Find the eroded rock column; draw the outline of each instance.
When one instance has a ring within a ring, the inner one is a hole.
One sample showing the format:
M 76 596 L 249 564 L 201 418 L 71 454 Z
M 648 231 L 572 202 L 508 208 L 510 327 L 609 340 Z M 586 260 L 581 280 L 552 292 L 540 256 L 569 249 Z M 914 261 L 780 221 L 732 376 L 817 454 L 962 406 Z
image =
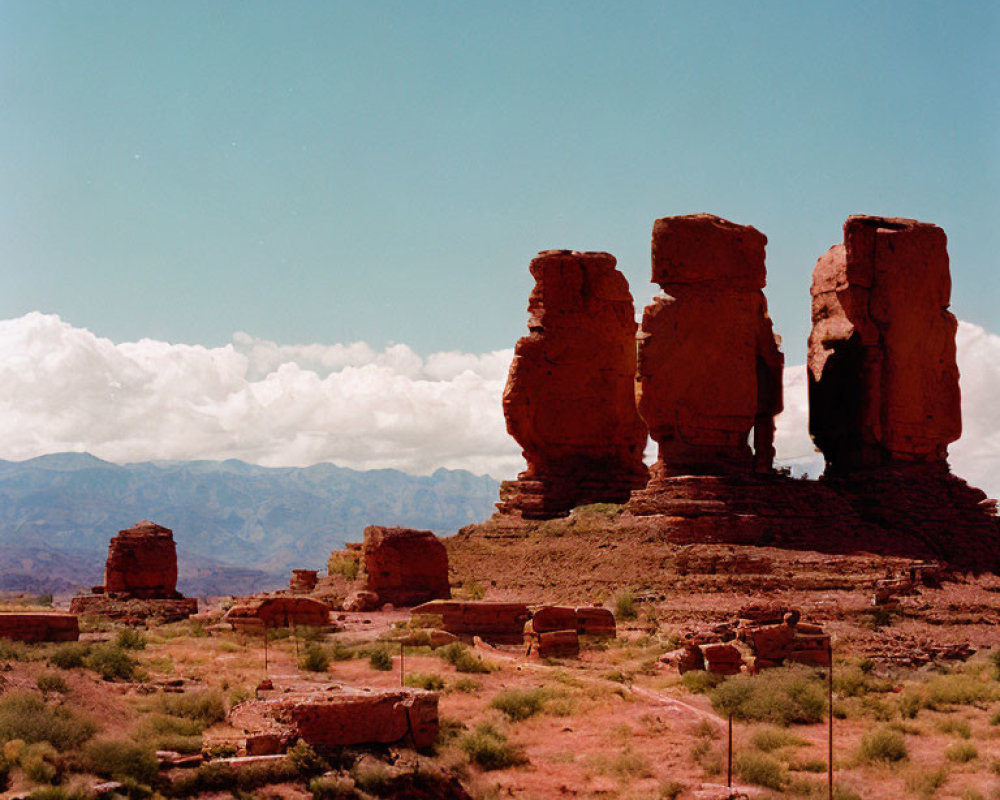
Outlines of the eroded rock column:
M 528 467 L 516 480 L 502 485 L 500 510 L 530 518 L 548 518 L 564 515 L 576 505 L 599 502 L 625 503 L 631 490 L 643 486 L 648 474 L 642 460 L 647 431 L 636 410 L 633 385 L 636 362 L 634 304 L 625 278 L 616 268 L 616 259 L 608 253 L 555 250 L 541 252 L 529 266 L 536 283 L 529 300 L 529 335 L 519 339 L 502 401 L 508 430 L 521 446 Z
M 654 476 L 770 473 L 773 461 L 774 416 L 782 410 L 782 380 L 783 360 L 764 299 L 766 237 L 752 226 L 741 226 L 710 214 L 660 218 L 654 224 L 652 240 L 652 280 L 664 290 L 644 312 L 638 352 L 637 398 L 639 410 L 659 448 Z M 747 442 L 753 430 L 754 448 Z
M 811 436 L 826 458 L 828 473 L 839 474 L 896 463 L 946 463 L 948 445 L 961 435 L 960 395 L 955 340 L 957 321 L 949 311 L 951 283 L 945 232 L 935 225 L 908 219 L 850 216 L 844 226 L 844 243 L 831 248 L 817 263 L 812 279 L 812 329 L 809 341 L 808 368 Z

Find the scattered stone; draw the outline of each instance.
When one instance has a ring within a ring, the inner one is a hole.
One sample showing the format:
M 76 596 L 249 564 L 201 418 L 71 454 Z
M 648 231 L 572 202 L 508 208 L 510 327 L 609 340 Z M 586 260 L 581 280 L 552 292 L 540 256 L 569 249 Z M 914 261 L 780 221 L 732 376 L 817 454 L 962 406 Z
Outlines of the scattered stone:
M 380 598 L 378 594 L 374 592 L 366 590 L 358 590 L 351 593 L 344 602 L 343 607 L 344 611 L 357 612 L 368 612 L 377 610 L 379 608 Z
M 289 584 L 289 591 L 293 594 L 310 594 L 316 587 L 318 579 L 318 572 L 315 570 L 299 569 L 293 569 Z
M 450 595 L 447 553 L 444 546 L 432 532 L 395 527 L 368 526 L 364 532 L 363 557 L 367 590 L 377 594 L 382 603 L 390 603 L 396 606 L 411 606 L 437 599 L 448 599 Z
M 616 269 L 616 259 L 608 253 L 550 250 L 539 253 L 529 266 L 536 283 L 529 299 L 529 334 L 518 341 L 502 401 L 508 431 L 521 445 L 528 469 L 501 486 L 501 511 L 535 520 L 564 516 L 575 506 L 593 503 L 621 503 L 646 482 L 647 471 L 642 458 L 647 431 L 636 410 L 633 389 L 636 359 L 634 305 L 625 277 Z

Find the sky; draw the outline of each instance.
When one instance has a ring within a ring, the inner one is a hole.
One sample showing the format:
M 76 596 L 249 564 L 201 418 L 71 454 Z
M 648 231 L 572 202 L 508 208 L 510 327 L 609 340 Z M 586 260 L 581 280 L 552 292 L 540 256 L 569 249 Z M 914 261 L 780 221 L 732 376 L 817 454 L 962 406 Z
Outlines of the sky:
M 237 454 L 260 463 L 297 463 L 329 453 L 330 437 L 351 442 L 353 463 L 398 462 L 416 470 L 463 464 L 506 477 L 519 458 L 502 428 L 498 399 L 511 347 L 525 329 L 529 259 L 541 249 L 607 250 L 616 256 L 640 307 L 650 300 L 649 239 L 655 217 L 706 211 L 757 227 L 768 236 L 768 300 L 789 366 L 804 363 L 811 269 L 852 212 L 912 217 L 937 223 L 949 234 L 955 315 L 971 326 L 966 349 L 992 359 L 1000 302 L 1000 7 L 991 2 L 543 3 L 381 2 L 76 2 L 0 0 L 0 321 L 6 321 L 0 372 L 18 379 L 0 391 L 0 427 L 18 434 L 0 448 L 4 459 L 63 444 L 130 461 L 198 450 L 161 435 L 186 420 L 204 437 L 203 453 Z M 434 396 L 444 403 L 435 413 L 483 428 L 473 444 L 459 436 L 433 458 L 425 446 L 437 422 L 419 416 Z M 266 422 L 249 411 L 284 381 L 293 383 L 291 403 L 312 402 Z M 120 393 L 162 392 L 163 406 L 116 406 Z M 994 362 L 968 365 L 963 382 L 990 385 Z M 372 397 L 391 388 L 403 393 L 394 408 L 374 408 Z M 149 428 L 146 449 L 109 444 L 136 440 L 127 424 Z M 475 401 L 446 403 L 458 380 Z M 399 430 L 397 438 L 364 438 L 365 430 Z M 83 416 L 47 401 L 72 397 Z M 239 427 L 249 419 L 269 427 L 266 435 Z M 348 412 L 321 411 L 332 396 Z M 47 407 L 45 420 L 24 414 Z

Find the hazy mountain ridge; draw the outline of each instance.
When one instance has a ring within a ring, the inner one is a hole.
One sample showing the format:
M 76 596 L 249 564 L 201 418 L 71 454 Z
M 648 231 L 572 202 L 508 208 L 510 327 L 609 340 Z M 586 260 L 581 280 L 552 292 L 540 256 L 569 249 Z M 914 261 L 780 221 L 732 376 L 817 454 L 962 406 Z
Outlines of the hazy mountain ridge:
M 329 551 L 359 538 L 366 524 L 402 525 L 430 529 L 443 536 L 491 514 L 499 486 L 496 480 L 462 471 L 440 469 L 429 476 L 413 476 L 394 470 L 357 471 L 327 463 L 304 468 L 266 468 L 239 461 L 146 462 L 117 465 L 86 454 L 60 453 L 19 462 L 0 461 L 0 588 L 36 591 L 65 591 L 69 585 L 84 587 L 99 582 L 110 536 L 144 518 L 172 528 L 178 545 L 181 590 L 195 594 L 245 591 L 259 581 L 273 584 L 285 581 L 290 567 L 324 568 Z

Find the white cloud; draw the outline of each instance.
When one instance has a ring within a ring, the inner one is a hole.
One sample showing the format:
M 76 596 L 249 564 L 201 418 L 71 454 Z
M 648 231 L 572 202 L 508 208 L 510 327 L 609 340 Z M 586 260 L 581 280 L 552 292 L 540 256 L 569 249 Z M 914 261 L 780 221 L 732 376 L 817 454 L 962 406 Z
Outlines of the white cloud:
M 57 451 L 86 451 L 115 462 L 161 459 L 239 459 L 271 466 L 307 465 L 325 460 L 360 469 L 391 467 L 422 474 L 443 466 L 510 478 L 523 468 L 518 446 L 506 433 L 500 400 L 512 350 L 480 354 L 438 352 L 423 358 L 401 343 L 378 352 L 365 343 L 282 346 L 238 332 L 225 347 L 209 348 L 147 340 L 116 344 L 47 314 L 34 313 L 0 322 L 0 458 L 17 460 Z M 951 449 L 953 471 L 997 497 L 1000 490 L 1000 338 L 975 325 L 960 323 L 958 338 L 959 365 L 962 375 L 964 435 Z M 815 477 L 823 465 L 808 436 L 805 368 L 799 365 L 785 370 L 785 411 L 779 419 L 776 440 L 779 460 Z

